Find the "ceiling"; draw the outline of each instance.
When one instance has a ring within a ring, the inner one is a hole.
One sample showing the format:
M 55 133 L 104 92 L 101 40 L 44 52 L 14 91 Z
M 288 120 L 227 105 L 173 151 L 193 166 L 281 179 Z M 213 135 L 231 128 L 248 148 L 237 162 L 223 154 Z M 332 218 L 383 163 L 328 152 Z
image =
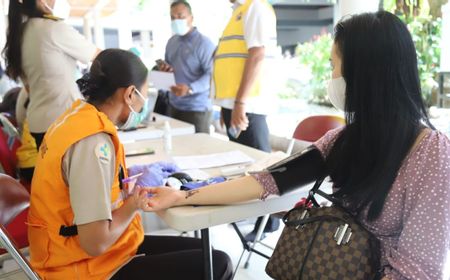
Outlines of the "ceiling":
M 71 11 L 70 15 L 71 17 L 80 18 L 84 17 L 87 13 L 93 10 L 96 5 L 100 5 L 104 7 L 101 10 L 101 16 L 107 16 L 111 14 L 116 11 L 117 7 L 117 1 L 115 0 L 103 0 L 105 1 L 99 0 L 70 0 L 68 1 L 71 6 Z

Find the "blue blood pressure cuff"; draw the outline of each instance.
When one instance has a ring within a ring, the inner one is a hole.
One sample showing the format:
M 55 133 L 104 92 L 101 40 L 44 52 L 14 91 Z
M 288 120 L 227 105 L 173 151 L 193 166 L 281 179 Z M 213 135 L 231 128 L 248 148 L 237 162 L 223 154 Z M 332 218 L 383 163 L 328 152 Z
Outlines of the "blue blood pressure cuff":
M 295 154 L 265 169 L 271 174 L 275 181 L 281 195 L 287 193 L 312 182 L 328 174 L 325 161 L 320 151 L 314 146 L 310 146 L 305 150 Z

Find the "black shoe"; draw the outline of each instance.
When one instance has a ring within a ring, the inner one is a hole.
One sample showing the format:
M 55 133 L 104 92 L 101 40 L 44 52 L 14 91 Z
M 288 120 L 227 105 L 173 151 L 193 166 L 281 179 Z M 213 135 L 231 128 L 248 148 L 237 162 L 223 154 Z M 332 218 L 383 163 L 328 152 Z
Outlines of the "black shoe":
M 277 231 L 280 225 L 280 219 L 276 217 L 269 217 L 269 219 L 268 219 L 263 232 L 268 233 L 272 232 Z M 257 231 L 259 228 L 262 221 L 263 217 L 258 217 L 258 218 L 255 224 L 253 231 L 257 232 Z
M 244 239 L 248 242 L 255 242 L 256 235 L 257 231 L 253 230 L 253 231 L 249 233 L 246 235 L 245 235 Z M 264 232 L 261 236 L 260 240 L 258 240 L 258 241 L 262 240 L 266 238 L 266 234 Z
M 280 219 L 275 217 L 269 217 L 268 221 L 264 229 L 264 232 L 267 233 L 273 232 L 278 230 L 280 225 Z M 256 224 L 255 225 L 256 227 Z

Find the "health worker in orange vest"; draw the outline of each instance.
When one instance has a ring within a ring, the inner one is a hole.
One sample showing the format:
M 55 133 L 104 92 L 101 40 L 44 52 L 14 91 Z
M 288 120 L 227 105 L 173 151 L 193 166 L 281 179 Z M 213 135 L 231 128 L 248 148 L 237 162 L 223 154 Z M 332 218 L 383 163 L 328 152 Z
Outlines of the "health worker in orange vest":
M 39 151 L 32 185 L 31 202 L 28 220 L 31 264 L 42 279 L 202 279 L 203 271 L 201 241 L 193 238 L 144 236 L 139 210 L 148 211 L 148 199 L 146 189 L 128 182 L 123 147 L 118 137 L 116 126 L 124 129 L 136 126 L 146 101 L 148 70 L 139 58 L 131 52 L 117 49 L 108 49 L 100 53 L 93 63 L 90 72 L 77 82 L 86 101 L 78 100 L 49 127 Z M 232 270 L 230 259 L 224 252 L 213 251 L 215 279 L 230 279 Z

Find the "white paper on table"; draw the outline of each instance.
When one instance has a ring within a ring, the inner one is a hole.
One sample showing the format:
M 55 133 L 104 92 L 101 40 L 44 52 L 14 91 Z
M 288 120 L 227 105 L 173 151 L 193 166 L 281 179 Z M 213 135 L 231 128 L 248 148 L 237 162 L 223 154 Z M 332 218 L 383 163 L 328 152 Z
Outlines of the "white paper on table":
M 288 157 L 289 156 L 285 153 L 280 151 L 277 151 L 269 154 L 263 158 L 255 162 L 247 168 L 248 173 L 249 172 L 256 172 L 261 171 L 274 164 Z
M 169 72 L 155 71 L 151 71 L 149 75 L 150 80 L 153 84 L 156 89 L 166 90 L 170 90 L 170 86 L 171 87 L 176 85 L 174 73 Z
M 173 157 L 174 161 L 180 169 L 184 170 L 189 169 L 196 169 L 209 168 L 230 165 L 234 164 L 251 163 L 255 160 L 244 153 L 238 150 L 228 152 L 212 154 L 195 156 L 179 156 Z
M 198 169 L 190 169 L 188 170 L 184 170 L 183 172 L 188 174 L 193 180 L 206 180 L 210 178 L 212 176 L 206 172 L 202 170 Z

